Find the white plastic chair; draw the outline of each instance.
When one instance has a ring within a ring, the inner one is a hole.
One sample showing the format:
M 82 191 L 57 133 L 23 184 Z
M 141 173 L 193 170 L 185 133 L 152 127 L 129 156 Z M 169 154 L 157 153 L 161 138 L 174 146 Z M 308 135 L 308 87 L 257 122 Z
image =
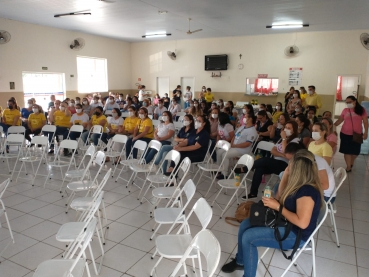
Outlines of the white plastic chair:
M 182 112 L 177 112 L 176 115 L 176 117 L 184 117 L 186 114 L 186 112 L 180 111 Z
M 209 159 L 211 159 L 210 152 L 210 150 L 212 142 L 213 141 L 209 140 L 208 148 L 206 153 L 204 157 L 204 160 L 200 162 L 192 162 L 192 166 L 193 166 L 204 163 L 211 162 L 213 162 Z M 193 179 L 195 180 L 196 174 L 195 175 Z M 193 171 L 195 170 L 191 171 L 191 172 L 195 172 Z M 197 170 L 196 173 L 198 172 Z
M 10 180 L 12 181 L 14 172 L 15 172 L 17 165 L 18 162 L 20 157 L 23 156 L 23 148 L 25 140 L 23 134 L 8 134 L 8 136 L 6 137 L 4 145 L 1 153 L 0 154 L 0 159 L 5 160 L 6 160 L 7 165 L 10 176 Z M 7 148 L 11 146 L 14 147 L 18 147 L 18 151 L 17 152 L 11 151 L 10 150 L 8 154 Z M 9 159 L 15 159 L 15 163 L 13 169 L 10 168 Z M 20 126 L 15 126 L 18 127 L 22 127 Z
M 25 131 L 26 131 L 25 127 L 21 126 L 10 126 L 8 129 L 7 133 L 8 135 L 11 134 L 21 134 L 25 135 Z
M 187 223 L 188 219 L 194 214 L 196 215 L 200 223 L 203 231 L 207 227 L 211 220 L 212 216 L 212 210 L 210 206 L 204 198 L 199 198 L 196 202 L 189 213 L 185 222 L 181 222 L 177 220 L 173 222 L 173 223 L 167 234 L 163 235 L 159 235 L 156 239 L 156 250 L 151 258 L 154 258 L 157 252 L 160 256 L 157 262 L 154 266 L 151 272 L 150 276 L 152 276 L 156 268 L 163 258 L 174 259 L 181 259 L 185 256 L 186 251 L 191 244 L 193 236 L 191 235 L 191 231 Z M 187 256 L 192 259 L 193 269 L 195 272 L 195 267 L 194 260 L 197 256 L 197 252 L 193 252 Z M 170 234 L 177 223 L 182 223 L 182 224 L 176 234 Z M 181 264 L 184 268 L 184 272 L 187 276 L 187 271 L 184 259 Z M 181 234 L 182 230 L 185 233 Z
M 56 130 L 56 126 L 54 125 L 44 125 L 41 130 L 41 134 L 45 134 L 42 132 L 44 132 L 52 133 L 47 135 L 51 135 L 51 140 L 50 140 L 52 144 L 54 142 Z M 49 143 L 48 147 L 50 148 L 51 145 Z
M 300 270 L 300 272 L 304 272 L 302 268 L 296 263 L 296 261 L 301 254 L 305 251 L 311 251 L 312 261 L 312 265 L 313 269 L 312 273 L 312 277 L 316 277 L 316 273 L 315 252 L 315 241 L 314 236 L 317 232 L 325 220 L 327 216 L 328 210 L 327 204 L 324 202 L 319 214 L 318 220 L 317 221 L 317 225 L 315 229 L 310 236 L 303 245 L 303 246 L 298 249 L 292 259 L 289 265 L 284 271 L 281 277 L 285 276 L 288 272 L 292 265 L 298 266 Z M 269 248 L 268 247 L 260 257 L 259 259 L 259 263 L 266 254 L 268 252 Z M 310 276 L 310 272 L 309 274 L 305 274 L 309 276 Z
M 93 219 L 88 225 L 86 229 L 82 230 L 70 247 L 64 259 L 57 259 L 49 260 L 45 261 L 38 265 L 33 277 L 47 277 L 54 276 L 52 277 L 60 276 L 71 277 L 69 276 L 78 277 L 82 277 L 84 273 L 84 270 L 86 267 L 87 277 L 91 277 L 85 253 L 86 248 L 89 246 L 95 230 L 96 228 L 97 220 Z M 55 274 L 57 269 L 57 275 Z
M 337 193 L 339 189 L 347 177 L 347 174 L 345 169 L 341 167 L 339 168 L 338 168 L 334 174 L 336 187 L 335 188 L 332 194 L 327 202 L 328 208 L 328 212 L 330 215 L 331 224 L 332 232 L 335 232 L 336 240 L 337 247 L 340 247 L 339 241 L 337 228 L 335 218 L 335 214 L 337 210 L 335 203 L 331 203 L 332 199 Z
M 103 166 L 105 162 L 105 156 L 104 152 L 100 151 L 99 151 L 97 152 L 96 152 L 93 158 L 91 163 L 88 165 L 90 166 L 85 169 L 85 174 L 81 177 L 79 181 L 76 181 L 68 183 L 66 187 L 66 192 L 67 190 L 71 191 L 71 193 L 68 198 L 66 206 L 67 206 L 66 210 L 66 214 L 68 212 L 69 206 L 77 192 L 87 191 L 85 192 L 87 192 L 86 196 L 93 190 L 97 188 L 98 184 L 97 179 Z M 96 173 L 93 179 L 85 179 L 85 175 L 92 163 L 94 163 L 98 168 Z
M 33 177 L 31 183 L 33 187 L 38 172 L 41 165 L 42 161 L 47 162 L 48 141 L 47 137 L 38 136 L 34 136 L 31 141 L 31 145 L 33 145 L 33 147 L 28 148 L 24 157 L 21 157 L 19 160 L 21 164 L 21 167 L 18 173 L 16 180 L 16 183 L 22 170 L 24 165 L 26 175 L 29 176 L 30 172 L 27 171 L 27 167 L 26 165 L 27 163 L 31 164 L 32 169 L 32 173 Z M 35 172 L 33 164 L 34 162 L 38 162 L 37 168 Z M 40 150 L 38 146 L 42 146 Z M 29 179 L 28 176 L 27 179 Z
M 121 160 L 120 162 L 123 166 L 118 175 L 116 180 L 114 181 L 117 182 L 119 178 L 120 179 L 127 182 L 126 187 L 127 189 L 129 180 L 127 180 L 120 176 L 124 170 L 125 172 L 130 165 L 135 164 L 140 164 L 142 163 L 146 153 L 147 149 L 147 142 L 141 140 L 137 140 L 134 144 L 129 155 L 127 156 L 125 160 Z M 134 159 L 133 157 L 133 153 L 135 149 L 136 149 L 138 153 L 137 153 L 140 158 L 138 159 Z
M 80 216 L 76 222 L 69 222 L 62 225 L 59 229 L 56 235 L 56 240 L 60 242 L 69 243 L 73 242 L 77 238 L 79 233 L 81 233 L 83 229 L 87 228 L 88 224 L 93 220 L 95 215 L 98 211 L 101 204 L 104 193 L 102 190 L 91 202 L 90 205 Z M 102 261 L 104 256 L 104 252 L 101 240 L 99 229 L 96 224 L 96 231 L 102 253 L 102 257 L 100 261 L 100 265 L 99 270 L 97 269 L 92 250 L 89 245 L 89 249 L 96 275 L 98 275 L 101 269 Z M 68 250 L 67 247 L 63 255 L 63 257 Z
M 122 118 L 125 118 L 130 117 L 128 112 L 122 112 L 121 115 Z
M 183 116 L 179 116 L 178 121 L 178 122 L 182 123 L 183 126 L 184 116 L 183 114 Z M 186 113 L 185 114 L 186 116 Z
M 173 224 L 174 222 L 187 224 L 187 217 L 184 212 L 186 208 L 189 204 L 195 193 L 196 189 L 195 185 L 190 178 L 185 184 L 173 202 L 168 202 L 165 208 L 158 208 L 154 211 L 154 215 L 155 225 L 158 224 L 156 228 L 154 227 L 155 230 L 150 239 L 151 241 L 155 235 L 162 224 Z M 182 206 L 182 199 L 185 194 L 187 202 Z
M 162 199 L 168 199 L 169 202 L 173 200 L 178 194 L 181 188 L 181 185 L 185 179 L 189 170 L 191 166 L 191 162 L 189 158 L 187 157 L 186 157 L 179 166 L 177 171 L 176 174 L 177 174 L 181 173 L 180 180 L 178 185 L 174 174 L 172 179 L 165 183 L 163 184 L 168 184 L 163 187 L 159 187 L 152 190 L 152 194 L 155 200 L 154 199 L 155 203 L 151 203 L 151 201 L 147 201 L 154 207 L 150 213 L 152 213 L 154 209 L 156 209 Z M 170 185 L 172 186 L 167 186 Z
M 221 250 L 220 243 L 211 231 L 206 229 L 203 229 L 195 236 L 188 247 L 183 256 L 170 276 L 173 277 L 177 276 L 179 269 L 184 265 L 186 260 L 190 258 L 191 254 L 195 253 L 198 260 L 199 267 L 200 277 L 203 277 L 202 270 L 201 253 L 205 257 L 207 268 L 207 276 L 213 276 L 218 266 L 220 260 Z
M 154 120 L 156 119 L 152 120 L 153 125 L 156 129 L 160 123 L 160 120 Z
M 178 131 L 184 126 L 183 123 L 184 122 L 177 121 L 179 122 L 174 122 L 175 130 Z
M 2 249 L 0 253 L 0 258 L 10 244 L 11 242 L 15 243 L 15 242 L 12 230 L 10 224 L 9 220 L 4 203 L 3 204 L 2 198 L 10 182 L 10 177 L 0 184 L 0 205 L 1 203 L 0 210 L 0 218 L 3 214 L 5 217 L 5 219 L 8 226 L 9 234 L 10 232 L 11 241 Z M 1 224 L 0 223 L 0 228 L 2 228 Z
M 110 139 L 107 146 L 107 150 L 105 152 L 106 157 L 108 157 L 112 159 L 115 159 L 119 157 L 121 158 L 124 155 L 125 151 L 126 141 L 127 143 L 128 137 L 125 135 L 117 134 L 112 138 Z M 114 177 L 115 172 L 119 162 L 117 162 L 114 167 L 113 174 L 112 172 L 112 177 Z M 117 151 L 117 147 L 119 149 L 121 146 L 121 151 Z
M 220 216 L 221 219 L 224 213 L 230 205 L 234 197 L 236 197 L 237 201 L 238 206 L 239 205 L 238 196 L 238 190 L 244 188 L 246 193 L 246 197 L 248 195 L 247 190 L 247 185 L 246 178 L 254 164 L 254 158 L 248 154 L 244 154 L 237 162 L 236 164 L 229 175 L 227 179 L 219 180 L 217 184 L 221 187 L 218 193 L 214 199 L 211 205 L 213 207 L 215 202 L 215 204 L 217 204 L 222 211 L 222 212 Z M 216 202 L 216 200 L 220 194 L 223 190 L 223 189 L 230 190 L 234 190 L 234 192 L 230 199 L 226 205 L 223 210 L 219 203 Z M 231 178 L 231 176 L 235 177 L 235 172 L 234 174 L 235 169 L 239 166 L 241 166 L 241 167 L 245 166 L 249 169 L 247 173 L 246 172 L 240 181 L 240 182 L 239 186 L 235 186 L 236 181 L 235 178 Z
M 72 132 L 75 133 L 79 133 L 79 137 L 78 137 L 77 141 L 79 144 L 81 140 L 81 136 L 84 130 L 84 127 L 81 125 L 72 125 L 69 130 L 67 137 L 67 139 L 70 139 L 70 135 Z
M 219 140 L 216 144 L 212 152 L 212 153 L 208 159 L 207 162 L 197 164 L 198 168 L 198 170 L 195 175 L 194 179 L 194 181 L 199 171 L 201 170 L 201 173 L 198 182 L 199 183 L 202 177 L 204 172 L 207 172 L 211 175 L 209 176 L 204 175 L 204 177 L 206 177 L 212 180 L 212 181 L 207 192 L 205 196 L 206 197 L 210 191 L 212 187 L 217 175 L 223 170 L 223 164 L 227 153 L 231 147 L 230 143 L 224 140 Z M 219 165 L 211 163 L 212 160 L 211 157 L 215 151 L 219 150 L 217 149 L 222 149 L 226 152 L 225 153 L 221 162 Z
M 103 127 L 100 125 L 95 125 L 88 131 L 88 135 L 85 144 L 79 147 L 80 150 L 82 151 L 86 151 L 88 148 L 90 144 L 90 136 L 93 134 L 98 134 L 99 136 L 99 142 L 97 146 L 99 146 L 101 142 L 101 137 L 103 133 Z
M 53 168 L 59 168 L 61 173 L 62 181 L 64 181 L 65 177 L 65 175 L 63 175 L 62 168 L 66 168 L 67 173 L 70 169 L 71 165 L 74 163 L 75 168 L 76 166 L 75 157 L 75 153 L 77 149 L 78 145 L 78 142 L 73 140 L 62 140 L 60 144 L 60 148 L 72 149 L 72 155 L 69 160 L 69 161 L 61 159 L 61 155 L 60 151 L 57 151 L 53 161 L 49 162 L 48 163 L 49 168 L 47 177 L 44 184 L 44 188 L 45 188 L 46 184 L 51 177 L 50 176 L 52 167 Z

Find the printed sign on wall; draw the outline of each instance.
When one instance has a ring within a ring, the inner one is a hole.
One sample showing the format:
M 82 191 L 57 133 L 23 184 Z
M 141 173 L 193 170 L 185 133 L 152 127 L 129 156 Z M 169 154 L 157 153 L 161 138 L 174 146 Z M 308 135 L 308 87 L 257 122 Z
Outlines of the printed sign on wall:
M 289 86 L 301 86 L 302 84 L 302 72 L 303 68 L 289 68 Z

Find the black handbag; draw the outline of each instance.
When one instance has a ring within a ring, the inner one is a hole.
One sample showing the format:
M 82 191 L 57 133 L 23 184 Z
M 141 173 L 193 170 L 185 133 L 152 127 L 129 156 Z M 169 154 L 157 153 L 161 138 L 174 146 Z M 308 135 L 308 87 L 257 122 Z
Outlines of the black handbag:
M 250 209 L 250 224 L 255 227 L 269 227 L 274 229 L 274 235 L 279 244 L 280 249 L 284 257 L 289 260 L 293 260 L 292 259 L 299 246 L 301 242 L 302 234 L 301 230 L 299 227 L 296 240 L 291 253 L 289 256 L 286 255 L 282 246 L 282 242 L 288 237 L 294 225 L 287 220 L 282 214 L 283 205 L 280 205 L 279 212 L 265 206 L 261 199 L 260 201 L 252 205 Z M 285 232 L 282 238 L 278 228 L 275 227 L 285 227 Z

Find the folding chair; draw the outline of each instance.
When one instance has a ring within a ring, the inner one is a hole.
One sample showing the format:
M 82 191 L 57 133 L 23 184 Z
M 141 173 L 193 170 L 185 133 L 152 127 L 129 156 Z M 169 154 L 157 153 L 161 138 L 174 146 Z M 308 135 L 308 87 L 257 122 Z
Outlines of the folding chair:
M 22 134 L 8 134 L 8 136 L 6 137 L 4 145 L 1 153 L 0 154 L 0 159 L 6 160 L 8 169 L 10 175 L 10 179 L 12 182 L 13 175 L 16 169 L 16 167 L 20 157 L 23 156 L 23 148 L 25 140 L 24 135 Z M 9 151 L 9 154 L 7 148 L 11 146 L 16 147 L 18 147 L 18 150 L 15 154 L 13 151 Z M 15 163 L 12 171 L 10 168 L 9 159 L 15 159 Z
M 187 224 L 187 217 L 185 214 L 185 209 L 189 204 L 195 193 L 196 189 L 195 185 L 190 178 L 185 184 L 173 202 L 168 202 L 165 208 L 158 208 L 154 211 L 154 215 L 155 225 L 158 224 L 154 231 L 153 235 L 151 236 L 150 240 L 152 240 L 155 235 L 162 224 L 173 224 L 174 222 Z M 185 194 L 187 202 L 182 206 L 182 199 Z
M 206 194 L 205 197 L 207 196 L 211 189 L 218 173 L 220 173 L 223 169 L 223 164 L 226 157 L 226 153 L 227 153 L 231 147 L 230 143 L 224 140 L 219 140 L 216 144 L 211 154 L 206 162 L 197 164 L 198 168 L 194 178 L 194 181 L 197 175 L 200 170 L 202 171 L 199 178 L 198 182 L 200 182 L 204 172 L 207 172 L 211 175 L 209 176 L 204 175 L 204 177 L 206 177 L 210 179 L 212 179 L 212 181 Z M 214 164 L 210 161 L 212 161 L 211 157 L 213 154 L 217 149 L 222 149 L 226 152 L 223 156 L 224 156 L 220 164 L 221 165 L 215 164 Z
M 218 266 L 220 260 L 221 250 L 220 243 L 211 231 L 206 229 L 203 229 L 193 238 L 184 254 L 174 270 L 169 277 L 173 277 L 177 276 L 179 269 L 183 266 L 185 266 L 185 261 L 190 258 L 191 254 L 195 253 L 199 266 L 200 277 L 203 277 L 202 269 L 201 254 L 205 257 L 207 268 L 207 276 L 213 276 Z
M 2 214 L 3 215 L 5 216 L 5 219 L 8 226 L 9 234 L 10 232 L 11 241 L 4 247 L 0 253 L 0 258 L 10 244 L 11 242 L 15 243 L 14 237 L 12 231 L 8 217 L 5 206 L 2 200 L 2 198 L 10 182 L 10 177 L 3 182 L 0 185 L 0 205 L 1 203 L 0 210 L 0 218 Z M 0 224 L 0 228 L 2 228 L 1 222 Z
M 66 214 L 68 212 L 69 206 L 77 192 L 81 192 L 86 191 L 86 196 L 93 190 L 97 188 L 98 184 L 97 179 L 103 166 L 105 162 L 105 156 L 104 152 L 100 151 L 99 151 L 95 153 L 91 163 L 90 162 L 89 167 L 86 167 L 84 176 L 81 177 L 79 181 L 76 181 L 68 183 L 66 187 L 65 191 L 69 190 L 71 193 L 68 198 L 66 206 L 67 206 L 66 210 Z M 86 174 L 90 169 L 92 165 L 93 162 L 98 168 L 96 174 L 92 180 L 90 179 L 85 179 Z
M 31 145 L 33 145 L 33 147 L 29 147 L 26 152 L 25 156 L 20 158 L 19 160 L 21 164 L 21 167 L 18 173 L 16 180 L 17 183 L 17 181 L 21 172 L 23 168 L 24 165 L 25 169 L 25 172 L 28 177 L 29 173 L 27 170 L 26 164 L 30 162 L 32 169 L 32 176 L 33 174 L 32 182 L 31 182 L 33 187 L 34 185 L 35 179 L 39 170 L 42 161 L 47 162 L 48 141 L 48 137 L 34 136 L 31 141 Z M 34 162 L 38 162 L 37 168 L 35 172 L 33 164 Z M 41 150 L 40 150 L 38 146 L 41 146 Z
M 179 122 L 179 118 L 182 117 L 184 117 L 186 114 L 186 112 L 184 112 L 180 111 L 182 112 L 177 112 L 176 114 L 176 118 L 178 118 L 178 120 L 175 120 Z
M 253 166 L 254 161 L 253 157 L 247 154 L 244 154 L 237 162 L 236 164 L 229 175 L 227 179 L 219 180 L 217 184 L 221 187 L 218 193 L 214 199 L 211 205 L 213 207 L 215 202 L 215 204 L 217 204 L 222 211 L 222 212 L 220 216 L 221 219 L 224 213 L 230 205 L 234 197 L 236 197 L 237 201 L 238 206 L 239 205 L 238 196 L 238 191 L 240 188 L 244 188 L 246 193 L 246 195 L 248 195 L 247 190 L 247 185 L 246 178 L 250 171 Z M 220 204 L 216 202 L 216 200 L 220 194 L 223 190 L 223 189 L 230 190 L 235 190 L 235 191 L 223 210 Z M 240 182 L 239 186 L 235 186 L 236 181 L 235 178 L 231 178 L 232 175 L 235 176 L 234 170 L 239 166 L 241 166 L 241 167 L 245 166 L 249 169 L 247 173 L 245 173 L 243 177 L 240 181 Z
M 281 277 L 285 276 L 293 265 L 300 268 L 300 271 L 304 272 L 302 268 L 296 263 L 296 261 L 301 254 L 305 251 L 312 251 L 312 266 L 313 268 L 312 277 L 316 277 L 316 273 L 315 252 L 315 241 L 314 236 L 317 232 L 325 220 L 327 216 L 328 210 L 327 204 L 324 202 L 319 214 L 318 220 L 317 221 L 317 225 L 315 229 L 307 240 L 303 245 L 303 246 L 298 249 L 292 259 L 289 265 L 284 271 Z M 259 263 L 262 262 L 262 258 L 265 256 L 269 249 L 268 247 L 260 257 L 259 259 Z M 310 277 L 310 272 L 309 274 L 305 274 Z
M 210 150 L 212 142 L 213 141 L 209 140 L 208 148 L 206 153 L 204 157 L 204 160 L 200 162 L 192 162 L 191 165 L 194 166 L 200 164 L 210 162 L 211 164 L 212 160 L 208 160 L 211 159 Z M 195 180 L 196 174 L 195 175 L 193 179 Z M 193 172 L 195 171 L 190 171 Z
M 8 129 L 7 133 L 7 137 L 10 134 L 19 134 L 23 135 L 24 138 L 25 136 L 25 132 L 26 130 L 24 126 L 10 126 Z M 10 147 L 12 143 L 10 143 L 9 146 Z
M 82 159 L 79 163 L 79 165 L 77 169 L 67 171 L 65 174 L 65 177 L 62 184 L 61 185 L 59 190 L 61 194 L 62 193 L 62 189 L 67 178 L 69 178 L 68 182 L 72 182 L 74 178 L 75 179 L 81 178 L 84 177 L 90 178 L 90 173 L 88 169 L 86 172 L 86 168 L 90 168 L 89 167 L 92 161 L 94 155 L 96 151 L 96 149 L 94 145 L 90 145 L 88 149 L 86 151 Z M 86 161 L 88 157 L 89 159 L 86 167 L 85 163 L 85 159 Z
M 63 160 L 62 160 L 60 151 L 57 151 L 53 161 L 49 162 L 48 163 L 49 168 L 47 176 L 44 185 L 44 189 L 46 185 L 46 184 L 51 177 L 50 176 L 52 167 L 53 168 L 58 168 L 60 169 L 62 181 L 64 181 L 65 177 L 65 175 L 63 175 L 62 168 L 66 168 L 66 172 L 70 171 L 69 170 L 73 162 L 76 169 L 75 154 L 78 146 L 78 142 L 73 140 L 62 140 L 60 144 L 60 148 L 72 149 L 72 156 L 71 156 L 69 161 Z
M 93 134 L 98 134 L 99 136 L 99 142 L 97 146 L 98 148 L 101 142 L 101 137 L 103 133 L 103 127 L 100 125 L 95 125 L 88 131 L 88 135 L 85 144 L 79 147 L 80 150 L 84 152 L 85 151 L 87 150 L 90 144 L 90 136 Z
M 126 143 L 128 139 L 129 138 L 125 135 L 116 134 L 114 137 L 110 139 L 106 148 L 108 149 L 105 152 L 106 157 L 113 159 L 122 157 L 124 154 Z M 112 177 L 114 177 L 114 174 L 119 163 L 120 162 L 117 162 L 114 167 L 113 174 L 112 172 Z M 121 148 L 121 149 L 119 152 L 118 149 Z
M 44 125 L 41 130 L 41 134 L 44 134 L 44 132 L 48 132 L 48 135 L 44 137 L 49 138 L 47 137 L 51 135 L 51 141 L 50 139 L 51 143 L 49 144 L 48 143 L 48 147 L 49 149 L 52 143 L 53 145 L 53 143 L 55 139 L 56 127 L 55 125 Z
M 57 259 L 49 260 L 45 261 L 38 265 L 33 277 L 45 277 L 56 276 L 56 269 L 58 276 L 64 276 L 83 277 L 84 271 L 86 267 L 87 277 L 91 277 L 85 252 L 86 248 L 89 246 L 96 228 L 97 220 L 93 219 L 87 226 L 87 227 L 80 232 L 72 244 L 69 248 L 69 250 L 66 254 L 64 259 Z
M 124 118 L 130 117 L 129 113 L 127 112 L 122 112 L 121 117 Z
M 81 136 L 84 130 L 83 126 L 81 125 L 72 125 L 69 130 L 67 137 L 67 139 L 70 139 L 70 135 L 73 131 L 73 133 L 78 133 L 80 134 L 77 140 L 77 141 L 79 144 L 81 140 Z
M 196 215 L 201 225 L 202 230 L 206 229 L 212 218 L 212 210 L 210 206 L 204 198 L 200 198 L 195 203 L 187 217 L 185 222 L 181 222 L 177 220 L 173 222 L 173 223 L 167 234 L 163 235 L 159 235 L 156 239 L 156 250 L 151 258 L 154 258 L 157 252 L 160 256 L 157 262 L 154 266 L 149 276 L 153 276 L 156 268 L 163 258 L 174 259 L 181 259 L 182 263 L 181 264 L 184 268 L 185 275 L 187 275 L 187 271 L 186 267 L 185 260 L 182 261 L 187 249 L 191 244 L 193 236 L 192 237 L 191 231 L 187 223 L 189 218 L 194 214 Z M 192 259 L 193 269 L 195 273 L 195 269 L 194 258 L 197 258 L 198 253 L 193 252 L 187 257 Z M 182 224 L 176 233 L 177 234 L 170 234 L 174 228 L 176 224 Z M 215 253 L 215 257 L 220 254 Z M 181 234 L 182 230 L 185 233 Z
M 88 226 L 88 225 L 94 218 L 95 214 L 99 212 L 99 208 L 101 204 L 104 192 L 102 191 L 94 198 L 90 205 L 80 216 L 76 222 L 69 222 L 62 225 L 59 229 L 56 235 L 56 240 L 60 242 L 69 243 L 73 242 L 77 238 L 79 233 Z M 91 246 L 89 246 L 89 249 L 92 261 L 95 271 L 96 275 L 98 275 L 101 269 L 102 262 L 104 255 L 104 251 L 102 243 L 98 226 L 96 224 L 96 231 L 102 253 L 102 257 L 100 261 L 100 265 L 99 270 L 97 269 Z M 68 250 L 68 247 L 64 252 L 63 257 Z
M 153 125 L 155 128 L 158 127 L 159 123 L 160 125 L 160 120 L 154 120 L 156 119 L 152 120 Z
M 339 167 L 334 174 L 336 187 L 335 188 L 332 194 L 327 202 L 328 208 L 328 212 L 330 215 L 331 224 L 332 232 L 335 232 L 336 240 L 337 247 L 340 247 L 339 241 L 337 228 L 336 226 L 335 215 L 337 211 L 336 204 L 331 202 L 333 197 L 335 197 L 339 189 L 347 177 L 347 174 L 345 168 Z

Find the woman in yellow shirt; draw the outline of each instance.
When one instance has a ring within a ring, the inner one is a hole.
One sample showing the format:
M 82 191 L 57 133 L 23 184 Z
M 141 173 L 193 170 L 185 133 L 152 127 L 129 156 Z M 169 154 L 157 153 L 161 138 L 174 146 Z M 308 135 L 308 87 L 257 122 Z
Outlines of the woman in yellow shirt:
M 124 120 L 123 125 L 121 131 L 119 131 L 119 134 L 127 135 L 128 136 L 132 136 L 138 121 L 141 120 L 138 118 L 138 114 L 136 109 L 134 106 L 130 106 L 128 109 L 129 117 L 128 117 Z
M 7 134 L 8 128 L 12 126 L 19 126 L 20 124 L 20 115 L 21 115 L 19 110 L 15 108 L 15 104 L 14 100 L 10 99 L 9 101 L 8 99 L 8 108 L 3 111 L 2 121 L 0 124 L 3 128 L 3 132 L 6 134 Z
M 31 134 L 35 135 L 39 135 L 40 134 L 43 127 L 46 123 L 46 118 L 44 114 L 40 112 L 40 109 L 38 105 L 34 104 L 33 103 L 32 108 L 33 113 L 30 114 L 28 118 L 27 125 L 28 123 L 28 129 L 26 130 L 25 137 L 27 140 L 31 142 L 31 138 L 30 136 Z
M 88 123 L 88 129 L 92 129 L 91 128 L 96 125 L 99 125 L 103 127 L 103 132 L 100 138 L 100 134 L 92 134 L 91 137 L 95 146 L 97 146 L 99 141 L 99 137 L 106 145 L 108 143 L 107 140 L 107 132 L 106 128 L 108 124 L 107 119 L 105 115 L 103 115 L 103 108 L 99 106 L 97 106 L 94 113 L 91 118 L 91 119 Z M 86 144 L 87 138 L 88 140 L 89 131 L 85 131 L 82 135 L 81 137 L 84 143 Z
M 208 108 L 212 107 L 211 106 L 211 104 L 214 100 L 214 94 L 212 94 L 211 89 L 212 88 L 207 88 L 205 94 L 204 92 L 204 97 L 206 101 Z
M 308 150 L 314 154 L 323 158 L 327 161 L 328 165 L 332 164 L 331 163 L 332 158 L 333 154 L 333 150 L 329 143 L 326 140 L 326 139 L 328 132 L 326 125 L 320 122 L 317 122 L 313 124 L 312 131 L 312 137 L 314 141 L 312 141 L 309 145 Z
M 154 130 L 152 121 L 148 116 L 148 112 L 146 108 L 142 106 L 139 110 L 139 119 L 134 130 L 132 138 L 129 138 L 126 144 L 126 157 L 128 157 L 134 144 L 136 140 L 142 140 L 147 142 L 148 144 L 154 137 Z M 133 154 L 133 158 L 137 158 L 137 151 L 138 150 L 134 149 Z
M 280 115 L 284 114 L 283 113 L 282 104 L 281 102 L 277 102 L 277 103 L 274 110 L 272 114 L 272 119 L 273 123 L 274 123 L 278 122 Z

